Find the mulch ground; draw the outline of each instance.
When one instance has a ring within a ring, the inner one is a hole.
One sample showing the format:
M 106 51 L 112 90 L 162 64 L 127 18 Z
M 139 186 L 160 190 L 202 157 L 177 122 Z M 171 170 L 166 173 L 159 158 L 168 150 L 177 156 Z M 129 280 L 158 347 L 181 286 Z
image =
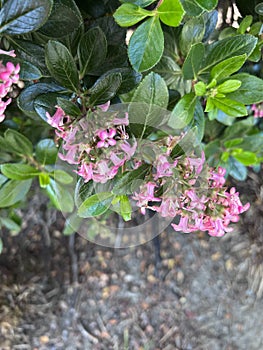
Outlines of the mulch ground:
M 46 206 L 46 199 L 37 193 L 31 197 L 30 209 L 25 212 L 23 230 L 16 238 L 2 232 L 6 249 L 0 257 L 0 350 L 32 349 L 37 350 L 107 350 L 159 350 L 248 350 L 263 350 L 263 250 L 262 246 L 263 228 L 262 204 L 263 190 L 261 174 L 251 173 L 246 183 L 239 185 L 239 191 L 253 203 L 249 211 L 235 227 L 235 231 L 219 239 L 202 234 L 182 234 L 167 230 L 160 235 L 162 261 L 156 274 L 154 243 L 149 242 L 134 248 L 120 249 L 106 248 L 87 241 L 77 234 L 69 237 L 63 236 L 62 232 L 64 221 L 62 216 Z

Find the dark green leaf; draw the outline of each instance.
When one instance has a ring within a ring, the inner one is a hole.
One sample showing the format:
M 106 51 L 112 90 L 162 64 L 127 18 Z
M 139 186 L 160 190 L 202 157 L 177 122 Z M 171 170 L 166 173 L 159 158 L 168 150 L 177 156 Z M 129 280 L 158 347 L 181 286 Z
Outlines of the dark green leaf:
M 248 113 L 246 108 L 243 103 L 233 100 L 226 98 L 216 98 L 216 97 L 212 99 L 213 103 L 217 108 L 221 110 L 228 115 L 234 117 L 239 117 L 246 116 Z
M 28 115 L 33 116 L 38 116 L 38 115 L 35 110 L 34 105 L 34 101 L 36 97 L 42 94 L 47 93 L 54 92 L 58 92 L 63 90 L 63 88 L 59 86 L 52 83 L 48 84 L 49 83 L 38 83 L 31 85 L 23 90 L 22 91 L 19 96 L 17 101 L 18 103 L 19 108 Z
M 136 29 L 131 38 L 129 43 L 128 52 L 129 58 L 132 65 L 135 70 L 141 72 L 145 71 L 151 68 L 157 64 L 161 58 L 164 48 L 164 38 L 162 29 L 160 23 L 159 19 L 157 16 L 148 19 Z
M 51 13 L 46 23 L 41 28 L 39 31 L 42 34 L 50 38 L 59 38 L 64 37 L 71 34 L 83 25 L 83 20 L 73 3 L 73 1 L 63 0 L 64 1 L 59 0 L 59 1 L 55 0 Z
M 105 36 L 102 30 L 98 27 L 92 28 L 83 35 L 79 43 L 78 48 L 78 54 L 80 65 L 80 78 L 82 78 L 88 73 L 93 71 L 103 63 L 106 58 L 107 54 L 107 41 Z
M 183 65 L 182 70 L 185 79 L 196 79 L 197 77 L 198 72 L 201 66 L 204 56 L 205 49 L 204 48 L 204 44 L 200 43 L 199 43 L 192 45 L 190 50 Z
M 79 85 L 79 80 L 77 68 L 74 59 L 69 51 L 66 46 L 57 41 L 50 40 L 46 47 L 46 63 L 49 70 L 52 76 L 60 83 L 71 91 L 78 91 Z
M 142 7 L 146 7 L 155 2 L 157 0 L 119 0 L 123 3 L 130 3 L 135 4 Z
M 55 107 L 57 102 L 57 99 L 59 95 L 58 93 L 48 93 L 37 96 L 34 100 L 34 108 L 38 115 L 39 116 L 45 121 L 47 121 L 47 118 L 46 113 L 48 112 L 51 116 L 55 113 L 56 109 Z
M 0 12 L 0 33 L 11 35 L 18 35 L 27 33 L 36 30 L 42 26 L 47 20 L 51 10 L 53 4 L 53 0 L 26 0 L 22 1 L 18 0 L 7 0 L 4 4 Z
M 108 192 L 104 192 L 93 195 L 85 200 L 80 206 L 78 210 L 78 215 L 82 218 L 86 218 L 91 217 L 98 216 L 106 212 L 109 208 L 113 199 L 114 199 L 114 195 L 112 193 Z
M 131 103 L 129 107 L 129 117 L 132 133 L 136 136 L 134 137 L 143 138 L 147 128 L 150 127 L 157 127 L 163 122 L 162 115 L 166 109 L 168 104 L 169 98 L 168 90 L 166 85 L 164 81 L 158 74 L 151 72 L 142 81 L 137 88 L 133 96 Z
M 174 129 L 178 129 L 183 128 L 189 124 L 192 120 L 194 116 L 194 114 L 196 103 L 196 97 L 194 93 L 189 93 L 182 97 L 173 110 L 171 116 L 169 120 L 168 125 Z
M 117 24 L 112 16 L 106 16 L 108 17 L 103 17 L 96 19 L 92 25 L 92 27 L 100 27 L 104 33 L 106 37 L 108 44 L 108 45 L 112 45 L 116 47 L 120 46 L 125 44 L 126 33 L 126 29 L 121 27 Z
M 205 23 L 205 33 L 203 39 L 205 42 L 209 40 L 210 36 L 211 36 L 215 33 L 218 20 L 218 13 L 215 9 L 214 11 L 208 12 L 204 12 L 202 15 L 203 18 Z
M 115 96 L 120 86 L 121 86 L 122 78 L 120 73 L 106 73 L 106 74 L 100 77 L 92 87 L 89 91 L 90 97 L 89 103 L 92 105 L 99 105 L 105 103 L 111 99 Z
M 137 189 L 134 185 L 138 184 L 139 188 L 139 182 L 138 180 L 140 180 L 144 179 L 146 175 L 150 168 L 150 166 L 146 164 L 142 164 L 138 169 L 124 173 L 121 178 L 117 179 L 112 191 L 114 194 L 119 195 L 124 195 L 131 194 Z
M 110 71 L 113 73 L 119 73 L 121 74 L 122 80 L 121 84 L 118 90 L 118 95 L 127 93 L 134 89 L 140 82 L 142 78 L 142 74 L 137 72 L 136 72 L 130 68 L 124 68 L 117 68 L 113 70 Z
M 52 203 L 57 209 L 62 211 L 65 212 L 72 212 L 74 207 L 74 204 L 73 199 L 70 193 L 69 189 L 64 186 L 62 186 L 52 179 L 50 179 L 50 183 L 47 185 L 45 189 Z
M 258 103 L 263 101 L 263 80 L 255 76 L 244 73 L 240 73 L 233 76 L 231 78 L 241 81 L 241 87 L 237 90 L 228 95 L 228 97 L 237 101 L 246 104 L 244 105 L 249 105 L 254 103 Z
M 204 63 L 203 67 L 199 73 L 210 72 L 212 67 L 213 67 L 222 61 L 234 56 L 238 56 L 246 54 L 248 57 L 254 49 L 257 43 L 257 38 L 250 35 L 237 35 L 233 37 L 228 37 L 220 41 L 216 41 L 215 43 L 211 44 L 207 47 L 207 56 Z
M 234 124 L 230 126 L 225 129 L 224 134 L 222 138 L 224 140 L 226 140 L 238 137 L 242 137 L 249 132 L 252 128 L 254 124 L 254 119 L 253 117 L 249 117 L 245 119 L 234 123 Z
M 246 60 L 247 56 L 248 55 L 244 54 L 242 55 L 236 56 L 228 58 L 229 59 L 224 60 L 213 67 L 211 71 L 211 77 L 212 79 L 216 79 L 218 81 L 224 78 L 228 77 L 237 71 L 242 67 Z
M 11 163 L 7 164 L 2 164 L 1 167 L 1 172 L 7 177 L 13 180 L 25 180 L 33 178 L 37 176 L 40 172 L 39 170 L 29 165 L 16 163 L 14 164 Z
M 29 180 L 22 181 L 18 180 L 11 180 L 5 183 L 0 189 L 0 208 L 8 207 L 13 205 L 18 202 L 24 199 L 24 198 L 28 192 L 31 186 L 32 181 L 31 179 Z
M 76 106 L 76 104 L 64 98 L 57 97 L 57 105 L 62 108 L 66 115 L 73 117 L 77 117 L 81 115 L 82 113 L 78 106 Z
M 12 129 L 8 129 L 4 134 L 6 143 L 11 147 L 12 151 L 13 152 L 19 155 L 26 155 L 31 156 L 33 152 L 33 146 L 30 140 L 20 133 Z
M 197 127 L 197 136 L 199 141 L 201 142 L 204 136 L 205 122 L 205 117 L 202 105 L 200 101 L 198 99 L 196 102 L 194 113 L 194 117 L 192 122 L 190 125 L 190 129 Z
M 203 12 L 203 8 L 198 5 L 195 1 L 196 0 L 181 0 L 182 6 L 183 4 L 184 9 L 189 16 L 198 16 Z
M 184 15 L 184 10 L 179 0 L 163 0 L 160 5 L 157 9 L 157 13 L 159 14 L 160 18 L 161 21 L 166 24 L 166 25 L 175 27 L 179 26 Z
M 205 25 L 203 17 L 199 16 L 201 17 L 198 17 L 192 18 L 185 23 L 181 32 L 179 44 L 180 44 L 180 48 L 184 56 L 188 56 L 187 55 L 192 45 L 201 42 L 204 36 L 205 32 Z
M 147 17 L 150 16 L 154 15 L 152 12 L 145 10 L 137 5 L 130 3 L 126 3 L 122 5 L 121 5 L 114 14 L 114 18 L 118 24 L 122 27 L 127 27 L 132 26 Z
M 263 16 L 263 2 L 262 2 L 258 4 L 257 4 L 255 8 L 255 11 L 258 15 Z

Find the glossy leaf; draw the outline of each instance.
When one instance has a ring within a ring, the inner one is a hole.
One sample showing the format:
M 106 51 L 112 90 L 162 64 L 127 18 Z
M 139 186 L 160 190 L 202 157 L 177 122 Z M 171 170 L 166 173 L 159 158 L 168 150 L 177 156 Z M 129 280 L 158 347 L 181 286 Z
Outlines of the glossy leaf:
M 13 163 L 15 164 L 10 163 L 8 164 L 2 164 L 1 167 L 1 171 L 6 177 L 11 179 L 14 180 L 25 180 L 33 178 L 39 175 L 40 171 L 37 169 L 29 165 L 25 164 Z
M 199 43 L 192 45 L 190 50 L 184 62 L 182 69 L 183 74 L 185 79 L 196 79 L 203 60 L 205 51 L 204 44 L 200 43 Z
M 129 107 L 129 118 L 132 132 L 135 136 L 142 139 L 148 127 L 157 127 L 162 123 L 162 117 L 163 111 L 167 108 L 169 97 L 168 90 L 164 80 L 156 73 L 150 72 L 142 81 L 137 88 L 133 96 L 131 103 Z
M 246 116 L 248 113 L 246 107 L 242 103 L 226 98 L 216 98 L 216 97 L 212 99 L 213 103 L 217 108 L 221 110 L 228 115 L 234 117 L 239 117 Z
M 247 56 L 245 53 L 244 55 L 234 56 L 222 61 L 212 68 L 211 73 L 211 77 L 212 79 L 216 79 L 218 81 L 224 78 L 228 77 L 237 71 L 242 67 L 246 60 Z
M 194 0 L 199 6 L 205 10 L 209 11 L 213 10 L 216 6 L 218 2 L 218 0 Z
M 91 217 L 98 216 L 106 212 L 109 208 L 113 199 L 114 199 L 114 195 L 112 193 L 108 192 L 102 192 L 97 194 L 93 195 L 85 200 L 80 206 L 78 210 L 78 215 L 82 218 L 86 218 Z
M 87 31 L 82 37 L 78 45 L 78 54 L 80 65 L 80 78 L 82 78 L 88 73 L 93 71 L 103 63 L 106 58 L 107 54 L 107 41 L 105 36 L 102 30 L 98 27 L 94 27 Z
M 227 80 L 223 83 L 217 86 L 217 89 L 218 93 L 226 94 L 235 91 L 240 87 L 242 83 L 238 80 L 234 79 L 231 79 Z
M 13 205 L 18 202 L 24 199 L 29 190 L 31 186 L 32 180 L 30 179 L 28 180 L 23 181 L 17 180 L 11 180 L 5 183 L 0 189 L 0 208 L 8 207 Z
M 123 94 L 125 94 L 137 87 L 140 82 L 142 78 L 142 74 L 135 71 L 130 68 L 122 67 L 124 68 L 117 68 L 113 70 L 110 71 L 113 73 L 120 73 L 122 79 L 121 84 L 118 90 L 118 95 Z
M 223 61 L 234 56 L 238 56 L 246 54 L 248 57 L 254 49 L 257 43 L 257 38 L 250 35 L 237 35 L 233 37 L 228 37 L 224 39 L 209 45 L 207 49 L 207 55 L 203 66 L 199 73 L 209 72 L 214 66 Z
M 183 27 L 181 32 L 179 44 L 180 44 L 180 49 L 185 57 L 188 53 L 192 45 L 201 42 L 204 36 L 205 32 L 205 25 L 203 17 L 199 16 L 201 17 L 198 17 L 192 18 L 185 23 Z
M 124 195 L 131 194 L 137 189 L 136 184 L 137 184 L 141 183 L 137 180 L 141 180 L 144 179 L 146 175 L 150 168 L 150 166 L 146 164 L 142 164 L 140 167 L 135 170 L 124 173 L 119 179 L 117 179 L 115 184 L 112 190 L 113 193 L 117 195 Z
M 0 14 L 0 33 L 11 35 L 19 35 L 31 32 L 36 30 L 42 26 L 47 20 L 52 8 L 53 2 L 52 0 L 33 0 L 35 1 L 27 0 L 22 1 L 18 0 L 7 0 L 4 5 L 1 9 Z
M 64 98 L 57 97 L 57 105 L 62 108 L 66 115 L 73 117 L 77 117 L 81 115 L 82 113 L 78 106 L 74 103 Z
M 142 7 L 146 7 L 155 2 L 157 0 L 120 0 L 120 2 L 125 3 L 131 3 Z
M 114 14 L 114 18 L 118 24 L 122 27 L 127 27 L 132 26 L 146 18 L 146 17 L 154 15 L 155 14 L 150 11 L 148 11 L 135 4 L 130 3 L 126 3 L 122 5 L 121 5 Z
M 131 38 L 129 43 L 128 52 L 129 59 L 131 64 L 136 71 L 141 72 L 148 70 L 156 65 L 159 61 L 163 53 L 164 47 L 164 38 L 162 29 L 160 23 L 159 19 L 157 16 L 148 19 L 136 29 Z
M 203 8 L 199 6 L 199 4 L 193 0 L 181 0 L 181 2 L 185 11 L 186 11 L 187 15 L 192 16 L 198 16 L 203 12 Z
M 106 74 L 99 78 L 89 91 L 90 96 L 89 103 L 92 105 L 99 105 L 105 103 L 111 99 L 115 96 L 120 86 L 121 86 L 122 78 L 120 73 L 113 73 L 109 72 L 111 73 Z
M 44 172 L 40 173 L 38 178 L 39 180 L 39 184 L 41 188 L 46 188 L 50 183 L 50 177 L 48 173 L 42 173 Z
M 57 41 L 50 40 L 46 47 L 46 63 L 49 70 L 52 76 L 61 84 L 71 91 L 78 91 L 79 84 L 79 80 L 77 68 L 74 59 L 69 51 L 66 46 Z
M 173 110 L 171 116 L 169 120 L 168 125 L 174 129 L 179 129 L 184 127 L 188 125 L 192 120 L 194 116 L 194 114 L 196 103 L 196 97 L 194 93 L 191 93 L 184 95 L 181 99 L 177 104 Z
M 238 29 L 237 28 L 237 33 L 240 34 L 245 34 L 245 33 L 247 30 L 251 25 L 253 21 L 253 16 L 251 15 L 247 15 L 249 16 L 245 16 L 241 22 Z
M 184 10 L 179 0 L 163 0 L 160 5 L 157 9 L 157 13 L 159 14 L 160 18 L 161 21 L 166 24 L 166 25 L 175 27 L 179 26 L 183 18 L 184 14 Z
M 122 195 L 119 200 L 120 208 L 120 214 L 124 220 L 125 221 L 129 221 L 131 220 L 132 208 L 129 199 L 126 195 Z
M 234 75 L 231 78 L 239 80 L 242 83 L 239 89 L 235 91 L 228 95 L 228 97 L 237 101 L 246 104 L 244 105 L 249 105 L 254 103 L 258 103 L 263 101 L 263 80 L 255 76 L 247 74 L 248 73 L 242 73 Z
M 232 157 L 229 157 L 229 161 L 228 159 L 229 165 L 229 175 L 230 175 L 235 179 L 239 181 L 243 181 L 246 180 L 247 174 L 247 170 L 246 166 L 239 162 L 239 161 Z
M 42 94 L 36 97 L 33 104 L 34 105 L 34 109 L 41 118 L 45 121 L 47 121 L 47 112 L 52 116 L 55 112 L 56 111 L 56 107 L 57 99 L 59 95 L 58 93 L 45 93 L 47 94 Z
M 64 212 L 72 212 L 74 207 L 74 204 L 73 199 L 69 191 L 66 187 L 61 185 L 54 180 L 50 178 L 50 183 L 45 187 L 46 192 L 55 208 Z
M 238 160 L 241 163 L 246 166 L 250 166 L 258 163 L 258 160 L 256 155 L 255 154 L 255 153 L 248 151 L 244 151 L 238 154 L 232 154 L 234 158 Z

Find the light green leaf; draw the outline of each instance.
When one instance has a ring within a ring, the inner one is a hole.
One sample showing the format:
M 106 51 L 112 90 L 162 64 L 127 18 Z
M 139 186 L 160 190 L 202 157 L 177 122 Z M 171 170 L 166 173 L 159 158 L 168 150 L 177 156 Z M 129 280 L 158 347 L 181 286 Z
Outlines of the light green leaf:
M 237 28 L 237 33 L 240 34 L 245 34 L 245 33 L 247 30 L 251 25 L 253 21 L 253 17 L 252 15 L 248 15 L 244 17 L 240 24 L 238 30 Z
M 57 159 L 58 149 L 52 139 L 44 139 L 40 141 L 39 141 L 36 147 L 36 157 L 39 162 L 44 165 L 52 164 L 56 164 L 55 163 Z
M 5 139 L 5 141 L 12 151 L 13 152 L 21 156 L 22 155 L 26 155 L 31 156 L 33 153 L 33 146 L 30 140 L 26 137 L 20 133 L 12 129 L 7 129 L 4 135 Z
M 197 98 L 194 93 L 190 93 L 185 95 L 184 95 L 176 105 L 172 112 L 171 116 L 169 120 L 168 125 L 174 129 L 178 129 L 183 128 L 189 124 L 192 120 L 194 116 L 194 114 L 196 103 Z
M 117 23 L 122 27 L 127 27 L 132 26 L 145 18 L 149 16 L 153 16 L 154 14 L 153 12 L 145 10 L 142 8 L 134 4 L 130 3 L 126 3 L 122 5 L 121 5 L 114 14 L 113 16 Z
M 236 90 L 240 87 L 242 83 L 238 80 L 234 79 L 230 79 L 217 86 L 217 90 L 219 94 L 220 93 L 224 94 L 232 92 Z
M 33 178 L 37 176 L 40 172 L 39 170 L 29 165 L 16 163 L 14 164 L 11 163 L 7 164 L 2 164 L 1 167 L 1 172 L 8 178 L 15 180 L 25 180 Z
M 164 39 L 163 32 L 161 27 L 159 18 L 157 16 L 148 19 L 142 24 L 137 28 L 131 37 L 128 48 L 128 54 L 130 62 L 133 67 L 136 71 L 141 72 L 148 70 L 156 65 L 159 61 L 163 53 L 164 47 Z
M 47 185 L 45 189 L 52 203 L 57 209 L 62 211 L 65 212 L 72 212 L 74 207 L 74 204 L 73 199 L 69 190 L 69 189 L 64 186 L 61 186 L 59 183 L 52 179 L 50 179 L 50 183 Z
M 212 98 L 213 103 L 217 108 L 221 110 L 228 115 L 234 117 L 239 117 L 246 116 L 248 113 L 246 107 L 242 103 L 226 98 L 219 98 L 221 99 L 214 97 L 216 98 Z
M 102 192 L 97 194 L 93 195 L 85 200 L 80 206 L 78 210 L 78 215 L 82 218 L 86 218 L 91 217 L 98 216 L 106 212 L 109 208 L 114 198 L 113 194 L 109 192 Z
M 201 81 L 198 82 L 198 83 L 194 85 L 195 94 L 198 96 L 204 96 L 206 94 L 207 88 L 206 90 L 206 85 Z
M 121 195 L 119 199 L 120 209 L 120 213 L 124 221 L 129 221 L 131 220 L 132 208 L 129 199 L 126 195 Z
M 212 79 L 216 79 L 218 81 L 224 78 L 228 77 L 237 71 L 242 67 L 246 60 L 247 56 L 246 54 L 242 54 L 244 55 L 234 56 L 222 61 L 212 68 L 211 73 L 211 77 Z
M 78 48 L 78 54 L 80 65 L 80 79 L 82 79 L 86 74 L 95 70 L 103 63 L 106 58 L 107 54 L 107 41 L 104 33 L 98 26 L 87 31 L 82 37 L 79 43 Z
M 160 5 L 157 9 L 157 13 L 158 13 L 162 22 L 169 26 L 175 27 L 179 26 L 183 18 L 185 12 L 179 0 L 163 0 Z
M 73 182 L 73 177 L 63 170 L 59 169 L 57 169 L 52 172 L 52 176 L 53 176 L 55 180 L 63 184 L 69 184 Z
M 213 10 L 216 6 L 218 2 L 218 0 L 194 0 L 199 6 L 205 10 L 209 11 Z
M 79 85 L 79 79 L 76 64 L 73 57 L 66 46 L 59 42 L 58 41 L 50 40 L 46 46 L 46 63 L 49 70 L 52 76 L 61 84 L 71 91 L 78 91 Z
M 232 156 L 236 159 L 241 163 L 246 166 L 249 166 L 254 165 L 258 163 L 258 160 L 256 154 L 252 152 L 248 151 L 244 151 L 238 154 L 233 154 L 232 152 Z
M 50 183 L 50 177 L 48 173 L 40 173 L 38 179 L 39 177 L 39 184 L 41 188 L 46 188 Z

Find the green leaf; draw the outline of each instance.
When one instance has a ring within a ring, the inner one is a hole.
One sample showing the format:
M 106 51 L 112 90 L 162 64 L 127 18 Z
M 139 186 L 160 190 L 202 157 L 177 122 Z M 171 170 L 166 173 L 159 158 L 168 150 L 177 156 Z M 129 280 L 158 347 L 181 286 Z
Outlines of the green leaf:
M 137 5 L 141 7 L 146 7 L 155 2 L 157 0 L 120 0 L 120 2 L 125 3 L 131 3 Z
M 14 180 L 25 180 L 33 178 L 37 176 L 40 172 L 39 170 L 29 165 L 16 163 L 16 164 L 9 163 L 6 164 L 2 164 L 1 167 L 1 171 L 6 177 L 11 179 Z
M 209 11 L 213 10 L 216 6 L 218 2 L 218 0 L 194 0 L 199 6 L 205 10 Z
M 89 90 L 90 97 L 89 102 L 92 105 L 99 105 L 105 103 L 111 99 L 115 96 L 118 90 L 121 85 L 122 79 L 122 77 L 120 73 L 115 73 L 109 72 L 100 77 L 93 86 Z
M 1 174 L 0 175 L 0 188 L 8 179 L 6 177 Z
M 129 106 L 129 118 L 132 132 L 135 136 L 142 139 L 148 127 L 156 127 L 162 123 L 162 115 L 167 107 L 169 99 L 168 89 L 165 82 L 158 74 L 151 72 L 142 81 L 137 88 L 134 94 L 130 105 Z
M 194 113 L 197 99 L 194 93 L 189 93 L 182 97 L 173 110 L 171 116 L 169 120 L 168 125 L 174 129 L 178 129 L 183 128 L 189 124 L 192 120 L 194 116 Z
M 119 196 L 120 212 L 120 214 L 124 220 L 125 221 L 129 221 L 131 220 L 132 208 L 129 199 L 126 195 L 121 195 L 123 196 Z
M 118 95 L 127 93 L 134 89 L 140 82 L 142 78 L 142 74 L 137 72 L 136 72 L 130 68 L 124 68 L 117 68 L 110 71 L 110 72 L 115 73 L 120 73 L 122 78 L 122 81 L 120 86 L 118 90 Z
M 94 194 L 94 185 L 93 181 L 90 181 L 85 183 L 82 177 L 80 177 L 75 188 L 74 198 L 75 204 L 78 207 L 89 197 Z
M 126 3 L 122 5 L 121 5 L 114 14 L 113 16 L 117 23 L 122 27 L 127 27 L 132 26 L 137 23 L 141 21 L 145 18 L 149 16 L 153 16 L 154 14 L 153 12 L 145 10 L 142 8 L 134 4 L 130 3 Z
M 48 93 L 37 96 L 34 100 L 34 104 L 33 102 L 34 109 L 38 116 L 40 116 L 43 120 L 47 122 L 47 111 L 51 116 L 55 113 L 56 109 L 57 99 L 59 95 L 58 93 Z
M 228 95 L 228 97 L 237 101 L 246 104 L 244 105 L 249 105 L 255 103 L 259 103 L 263 101 L 263 80 L 253 75 L 250 75 L 246 73 L 240 73 L 233 76 L 231 77 L 240 81 L 242 82 L 241 87 L 237 90 Z
M 78 117 L 82 115 L 82 113 L 80 109 L 76 105 L 76 104 L 64 98 L 57 97 L 57 105 L 62 108 L 66 115 L 73 117 Z
M 198 17 L 192 18 L 185 23 L 182 29 L 179 41 L 180 48 L 183 55 L 186 57 L 192 45 L 196 44 L 201 42 L 204 36 L 205 32 L 205 25 L 203 17 L 199 16 L 201 17 Z
M 0 33 L 11 35 L 19 35 L 31 32 L 36 30 L 42 26 L 47 20 L 52 8 L 53 2 L 52 0 L 26 0 L 22 1 L 18 0 L 6 0 L 4 5 L 1 9 L 0 14 Z
M 211 73 L 211 77 L 212 79 L 216 79 L 218 81 L 224 78 L 228 77 L 237 71 L 242 67 L 246 60 L 247 56 L 246 54 L 242 54 L 244 55 L 234 56 L 222 61 L 212 68 Z
M 60 38 L 65 37 L 71 34 L 76 31 L 83 25 L 83 21 L 80 15 L 79 11 L 77 11 L 73 0 L 67 1 L 69 0 L 58 0 L 60 1 L 55 0 L 51 13 L 46 23 L 40 28 L 39 32 L 47 37 L 52 38 Z
M 188 80 L 191 79 L 196 79 L 203 60 L 205 51 L 204 44 L 200 43 L 199 43 L 192 45 L 184 62 L 182 69 L 183 74 L 184 78 Z
M 65 225 L 63 231 L 63 235 L 67 236 L 72 234 L 78 231 L 79 228 L 83 220 L 79 217 L 78 217 L 76 213 L 72 213 L 66 220 Z
M 248 57 L 252 52 L 257 44 L 257 40 L 254 36 L 248 35 L 237 35 L 233 37 L 228 37 L 224 39 L 211 44 L 207 48 L 207 55 L 202 68 L 199 73 L 210 72 L 212 67 L 225 60 L 234 56 L 238 56 L 246 54 Z
M 93 71 L 103 63 L 106 58 L 107 54 L 107 41 L 105 35 L 102 30 L 98 27 L 94 27 L 87 31 L 82 37 L 79 43 L 78 48 L 78 54 L 80 65 L 80 80 L 88 73 Z
M 39 184 L 41 188 L 46 188 L 50 183 L 50 177 L 48 173 L 40 173 L 39 176 Z
M 21 228 L 15 221 L 9 218 L 5 217 L 1 217 L 0 219 L 0 223 L 8 229 L 12 235 L 16 235 L 17 234 L 20 232 Z M 1 253 L 1 249 L 0 247 L 0 251 Z
M 242 83 L 238 80 L 234 79 L 231 79 L 227 80 L 223 83 L 217 86 L 217 92 L 220 93 L 224 94 L 226 93 L 230 93 L 237 90 L 241 85 Z
M 246 166 L 249 166 L 254 165 L 258 163 L 258 160 L 256 154 L 252 152 L 248 151 L 244 151 L 238 154 L 233 154 L 232 152 L 232 156 L 241 163 Z
M 31 179 L 29 180 L 22 181 L 18 180 L 11 180 L 5 183 L 0 189 L 0 208 L 8 207 L 13 205 L 18 202 L 24 199 L 24 198 L 28 192 L 31 186 L 32 181 Z
M 175 27 L 179 26 L 183 18 L 185 12 L 179 0 L 163 0 L 160 5 L 157 9 L 157 13 L 159 14 L 160 18 L 161 21 L 166 24 L 166 25 Z
M 256 5 L 255 10 L 256 13 L 261 16 L 263 15 L 263 2 L 260 2 L 260 3 Z
M 74 207 L 74 204 L 72 196 L 69 190 L 69 189 L 64 186 L 62 186 L 54 180 L 50 178 L 50 183 L 47 185 L 45 189 L 52 203 L 55 207 L 57 209 L 62 211 L 63 212 L 72 212 Z
M 39 78 L 43 77 L 41 72 L 36 66 L 25 60 L 17 58 L 14 58 L 7 55 L 0 55 L 0 61 L 6 64 L 7 62 L 11 62 L 15 65 L 19 64 L 20 65 L 20 69 L 19 76 L 20 80 L 28 80 L 28 81 L 41 79 Z
M 19 96 L 17 100 L 18 106 L 25 114 L 33 117 L 38 115 L 35 110 L 34 105 L 34 99 L 40 95 L 49 93 L 54 92 L 58 92 L 63 90 L 64 89 L 60 86 L 56 85 L 52 83 L 48 84 L 49 83 L 38 83 L 31 85 L 24 89 L 22 91 Z
M 79 85 L 79 80 L 77 68 L 73 57 L 69 51 L 66 46 L 57 41 L 50 40 L 46 46 L 46 63 L 49 70 L 52 76 L 60 83 L 71 91 L 78 91 Z
M 112 193 L 108 192 L 104 192 L 97 194 L 93 195 L 85 200 L 80 206 L 78 210 L 78 215 L 82 218 L 86 218 L 91 217 L 98 216 L 106 212 L 109 208 L 113 199 L 114 199 L 114 195 Z
M 143 24 L 142 24 L 137 28 L 131 37 L 128 48 L 128 54 L 130 62 L 133 67 L 136 71 L 141 72 L 148 70 L 156 65 L 159 61 L 163 53 L 164 47 L 164 38 L 162 29 L 160 23 L 158 16 L 147 19 Z
M 246 116 L 248 113 L 246 107 L 242 103 L 226 98 L 218 98 L 214 97 L 216 98 L 212 98 L 213 103 L 217 108 L 221 110 L 228 115 L 234 117 L 239 117 Z
M 194 88 L 196 96 L 204 96 L 206 93 L 207 89 L 205 83 L 204 83 L 201 81 L 198 82 L 198 83 L 194 85 Z
M 73 182 L 73 177 L 70 175 L 65 171 L 60 169 L 57 169 L 52 172 L 52 176 L 53 176 L 55 180 L 63 184 L 69 184 Z
M 138 180 L 143 180 L 148 171 L 149 171 L 150 167 L 148 164 L 142 164 L 140 167 L 135 170 L 124 173 L 119 179 L 117 179 L 115 184 L 112 190 L 113 193 L 117 195 L 126 195 L 131 194 L 139 187 L 141 182 Z
M 181 0 L 181 2 L 185 11 L 186 11 L 187 15 L 192 16 L 198 16 L 203 12 L 203 8 L 198 5 L 195 1 L 196 0 Z
M 242 144 L 243 138 L 233 138 L 235 139 L 228 140 L 224 142 L 224 146 L 228 149 L 240 144 L 241 142 Z
M 237 160 L 234 158 L 230 156 L 228 161 L 229 163 L 229 175 L 230 175 L 234 178 L 239 181 L 245 181 L 247 176 L 247 170 L 246 166 L 242 164 Z
M 192 129 L 195 127 L 197 127 L 197 137 L 200 142 L 201 142 L 204 136 L 205 124 L 205 117 L 203 107 L 200 101 L 197 98 L 194 113 L 194 117 L 192 122 L 190 125 L 190 129 Z
M 253 16 L 251 15 L 247 15 L 249 16 L 245 16 L 241 22 L 238 29 L 237 28 L 237 33 L 240 34 L 245 34 L 245 33 L 247 30 L 251 25 L 253 21 Z
M 1 238 L 0 239 L 0 255 L 2 253 L 3 249 L 3 242 Z
M 12 129 L 8 129 L 4 134 L 6 143 L 10 146 L 13 152 L 19 155 L 25 155 L 32 156 L 33 152 L 33 146 L 30 140 L 20 133 Z

